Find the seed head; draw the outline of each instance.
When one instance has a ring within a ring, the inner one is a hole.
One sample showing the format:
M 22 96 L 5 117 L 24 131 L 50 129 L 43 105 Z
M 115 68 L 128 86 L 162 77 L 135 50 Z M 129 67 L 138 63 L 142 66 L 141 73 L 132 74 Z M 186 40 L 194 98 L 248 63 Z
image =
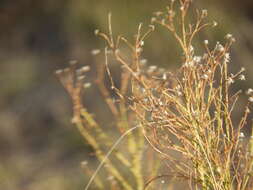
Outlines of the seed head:
M 249 88 L 246 92 L 247 95 L 251 95 L 253 93 L 253 89 Z
M 167 76 L 165 72 L 162 77 L 163 80 L 167 80 Z
M 152 17 L 151 19 L 151 23 L 153 23 L 157 21 L 156 17 Z
M 208 15 L 208 11 L 205 9 L 203 9 L 202 12 L 202 16 L 205 17 Z
M 91 83 L 87 83 L 89 82 L 85 83 L 84 83 L 83 87 L 86 88 L 87 88 L 91 87 Z
M 91 52 L 92 55 L 98 55 L 101 51 L 98 49 L 93 49 Z
M 246 80 L 245 75 L 241 74 L 240 76 L 239 74 L 239 80 Z
M 217 43 L 217 50 L 221 52 L 222 52 L 226 49 L 222 46 L 224 45 L 220 45 L 222 44 Z
M 232 34 L 228 33 L 225 37 L 225 39 L 229 40 L 232 39 L 233 35 L 232 37 Z
M 82 76 L 78 76 L 77 80 L 82 81 L 84 81 L 82 80 L 86 77 L 83 75 Z
M 194 62 L 199 63 L 201 62 L 202 57 L 200 56 L 194 56 L 193 59 Z
M 211 26 L 215 27 L 219 24 L 215 21 L 213 21 L 213 25 Z
M 149 26 L 153 32 L 155 30 L 155 26 L 153 25 L 149 25 Z
M 249 102 L 253 103 L 253 97 L 249 97 L 248 101 L 249 99 Z
M 157 68 L 158 67 L 154 65 L 150 65 L 152 66 L 149 66 L 148 71 L 148 73 L 150 73 L 154 72 Z
M 84 72 L 88 72 L 90 70 L 90 66 L 86 65 L 87 66 L 84 66 L 80 69 Z
M 96 35 L 98 35 L 100 31 L 97 29 L 94 31 L 95 36 Z
M 240 138 L 244 138 L 245 136 L 243 132 L 241 132 L 239 136 Z
M 56 70 L 55 74 L 56 73 L 58 75 L 62 73 L 64 71 L 62 69 Z
M 204 40 L 204 44 L 207 45 L 209 44 L 209 41 L 208 40 Z
M 88 161 L 84 160 L 86 161 L 82 161 L 81 164 L 82 167 L 86 166 L 88 163 Z

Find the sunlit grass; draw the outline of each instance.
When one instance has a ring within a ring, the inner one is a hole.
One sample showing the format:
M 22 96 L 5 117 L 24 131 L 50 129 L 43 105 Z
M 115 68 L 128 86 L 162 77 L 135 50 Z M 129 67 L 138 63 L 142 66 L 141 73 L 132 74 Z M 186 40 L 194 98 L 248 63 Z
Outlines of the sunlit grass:
M 143 30 L 143 24 L 139 25 L 137 33 L 132 41 L 120 36 L 113 37 L 111 17 L 109 13 L 109 30 L 108 34 L 95 29 L 95 35 L 103 38 L 107 42 L 104 51 L 93 50 L 92 54 L 96 56 L 104 52 L 105 64 L 97 66 L 97 76 L 96 83 L 114 118 L 115 131 L 126 140 L 124 151 L 117 151 L 115 141 L 107 134 L 105 126 L 100 126 L 92 115 L 85 108 L 82 103 L 82 94 L 91 84 L 85 82 L 85 74 L 90 68 L 86 66 L 78 69 L 76 63 L 72 62 L 70 68 L 56 71 L 57 75 L 71 97 L 73 104 L 73 121 L 86 141 L 91 145 L 98 160 L 106 164 L 102 174 L 85 162 L 86 173 L 92 177 L 85 189 L 88 189 L 93 181 L 98 189 L 150 189 L 152 183 L 156 183 L 151 189 L 159 189 L 161 183 L 167 186 L 166 179 L 179 179 L 189 184 L 189 189 L 220 190 L 251 190 L 253 186 L 253 139 L 245 137 L 242 129 L 246 126 L 253 101 L 253 90 L 246 91 L 249 98 L 240 122 L 234 120 L 232 113 L 237 107 L 236 103 L 242 91 L 232 93 L 230 87 L 239 80 L 242 81 L 246 80 L 244 73 L 246 68 L 242 68 L 235 74 L 229 73 L 230 53 L 230 48 L 235 39 L 231 34 L 226 34 L 223 42 L 210 43 L 208 39 L 204 40 L 200 49 L 195 50 L 194 43 L 195 38 L 205 28 L 217 26 L 215 21 L 207 22 L 208 10 L 193 10 L 195 17 L 194 21 L 188 21 L 188 16 L 191 4 L 189 0 L 172 1 L 164 10 L 155 13 L 147 30 Z M 163 26 L 174 37 L 181 48 L 182 64 L 176 72 L 160 68 L 156 64 L 148 66 L 142 55 L 145 45 L 145 41 L 154 30 L 156 24 Z M 116 62 L 120 67 L 120 86 L 116 85 L 115 79 L 111 72 L 110 62 Z M 153 150 L 153 153 L 146 153 L 145 148 L 147 142 Z M 111 89 L 106 88 L 105 79 L 110 82 Z

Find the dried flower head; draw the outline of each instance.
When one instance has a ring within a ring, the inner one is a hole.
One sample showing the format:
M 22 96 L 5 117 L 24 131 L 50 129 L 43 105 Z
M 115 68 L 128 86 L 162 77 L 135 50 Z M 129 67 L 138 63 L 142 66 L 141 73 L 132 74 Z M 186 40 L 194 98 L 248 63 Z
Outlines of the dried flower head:
M 247 95 L 251 95 L 253 93 L 253 89 L 249 88 L 246 92 Z
M 208 40 L 204 40 L 204 44 L 207 45 L 209 44 L 209 41 Z
M 241 74 L 240 76 L 239 74 L 239 80 L 246 80 L 245 75 Z

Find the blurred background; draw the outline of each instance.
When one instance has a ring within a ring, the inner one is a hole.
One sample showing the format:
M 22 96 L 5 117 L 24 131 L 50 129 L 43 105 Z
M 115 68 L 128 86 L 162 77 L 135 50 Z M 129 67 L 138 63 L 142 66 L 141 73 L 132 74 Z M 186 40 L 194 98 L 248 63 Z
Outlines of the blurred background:
M 21 0 L 17 1 L 1 0 L 0 7 L 0 122 L 0 189 L 7 190 L 33 190 L 52 189 L 56 190 L 75 189 L 83 189 L 85 175 L 80 166 L 80 162 L 87 158 L 87 154 L 91 151 L 71 122 L 72 109 L 70 99 L 54 74 L 54 70 L 65 68 L 70 60 L 77 60 L 82 64 L 93 66 L 97 60 L 90 53 L 92 49 L 103 47 L 104 42 L 94 36 L 94 30 L 107 31 L 107 13 L 112 11 L 113 31 L 117 34 L 123 34 L 130 38 L 134 35 L 140 22 L 147 26 L 154 11 L 164 10 L 167 1 L 163 0 L 45 0 Z M 218 22 L 218 27 L 203 32 L 199 40 L 209 39 L 209 41 L 224 41 L 224 36 L 228 33 L 232 33 L 237 40 L 232 49 L 232 57 L 231 70 L 235 71 L 245 66 L 247 82 L 240 82 L 239 87 L 245 89 L 253 86 L 252 65 L 253 53 L 253 0 L 247 0 L 194 0 L 194 7 L 207 9 L 209 13 L 209 18 Z M 157 27 L 156 31 L 145 44 L 144 56 L 148 59 L 149 64 L 159 65 L 166 68 L 173 68 L 178 67 L 180 52 L 176 44 L 164 29 Z M 96 100 L 102 97 L 92 88 L 87 91 L 84 101 L 90 112 L 94 112 L 101 122 L 108 117 L 101 107 L 101 101 Z M 92 73 L 88 80 L 92 81 Z M 235 112 L 240 113 L 240 108 Z M 242 104 L 248 100 L 244 99 Z

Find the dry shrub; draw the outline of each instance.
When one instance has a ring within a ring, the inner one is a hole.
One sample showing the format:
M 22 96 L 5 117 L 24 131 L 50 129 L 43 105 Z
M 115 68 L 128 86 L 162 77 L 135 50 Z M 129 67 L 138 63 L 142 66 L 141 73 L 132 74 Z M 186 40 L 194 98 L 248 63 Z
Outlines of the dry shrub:
M 111 184 L 111 188 L 136 189 L 143 189 L 148 188 L 150 183 L 161 177 L 172 176 L 188 181 L 190 189 L 221 190 L 251 190 L 253 186 L 253 139 L 245 137 L 242 128 L 246 125 L 253 100 L 253 89 L 248 89 L 249 100 L 242 117 L 239 122 L 234 121 L 232 114 L 241 91 L 233 94 L 230 88 L 236 80 L 245 80 L 243 73 L 246 69 L 242 68 L 237 74 L 228 73 L 228 65 L 230 61 L 230 47 L 235 40 L 230 33 L 225 36 L 226 42 L 223 44 L 218 41 L 212 49 L 206 39 L 202 45 L 202 55 L 195 55 L 195 50 L 193 46 L 193 40 L 203 28 L 217 26 L 216 22 L 209 23 L 205 21 L 207 16 L 207 10 L 196 10 L 196 22 L 188 23 L 186 19 L 191 4 L 190 0 L 171 1 L 164 12 L 156 12 L 151 20 L 152 24 L 145 33 L 142 29 L 142 24 L 140 24 L 133 44 L 121 36 L 114 38 L 112 32 L 110 14 L 109 18 L 109 35 L 96 30 L 95 34 L 103 38 L 107 44 L 105 51 L 105 65 L 98 69 L 98 75 L 97 84 L 115 118 L 115 125 L 119 132 L 128 139 L 127 152 L 130 157 L 120 152 L 113 152 L 114 146 L 109 152 L 128 168 L 130 173 L 134 176 L 134 182 L 123 176 L 117 166 L 109 159 L 105 149 L 101 148 L 103 143 L 109 147 L 113 144 L 101 127 L 97 125 L 81 103 L 81 95 L 83 83 L 83 74 L 85 67 L 76 71 L 73 66 L 69 69 L 57 72 L 63 84 L 72 98 L 74 106 L 74 114 L 73 121 L 90 145 L 94 148 L 96 155 L 99 160 L 108 164 L 108 173 L 116 179 L 115 184 Z M 144 41 L 155 28 L 154 24 L 158 24 L 163 26 L 174 36 L 181 48 L 183 53 L 182 64 L 178 71 L 173 73 L 154 65 L 146 66 L 146 60 L 141 57 L 144 46 Z M 155 162 L 150 162 L 154 172 L 148 176 L 156 176 L 148 180 L 143 175 L 143 156 L 144 138 L 166 164 L 168 173 L 158 176 Z M 113 77 L 110 72 L 109 55 L 121 66 L 121 88 L 116 88 Z M 119 99 L 119 106 L 116 106 L 108 90 L 104 85 L 104 76 L 106 72 L 109 77 L 112 91 L 116 93 Z M 96 176 L 95 181 L 99 189 L 104 188 L 103 181 Z M 95 131 L 98 136 L 90 135 L 90 130 Z M 129 120 L 138 122 L 136 128 Z M 124 55 L 126 46 L 130 54 Z M 138 132 L 125 135 L 136 129 Z M 96 49 L 93 54 L 100 53 Z

